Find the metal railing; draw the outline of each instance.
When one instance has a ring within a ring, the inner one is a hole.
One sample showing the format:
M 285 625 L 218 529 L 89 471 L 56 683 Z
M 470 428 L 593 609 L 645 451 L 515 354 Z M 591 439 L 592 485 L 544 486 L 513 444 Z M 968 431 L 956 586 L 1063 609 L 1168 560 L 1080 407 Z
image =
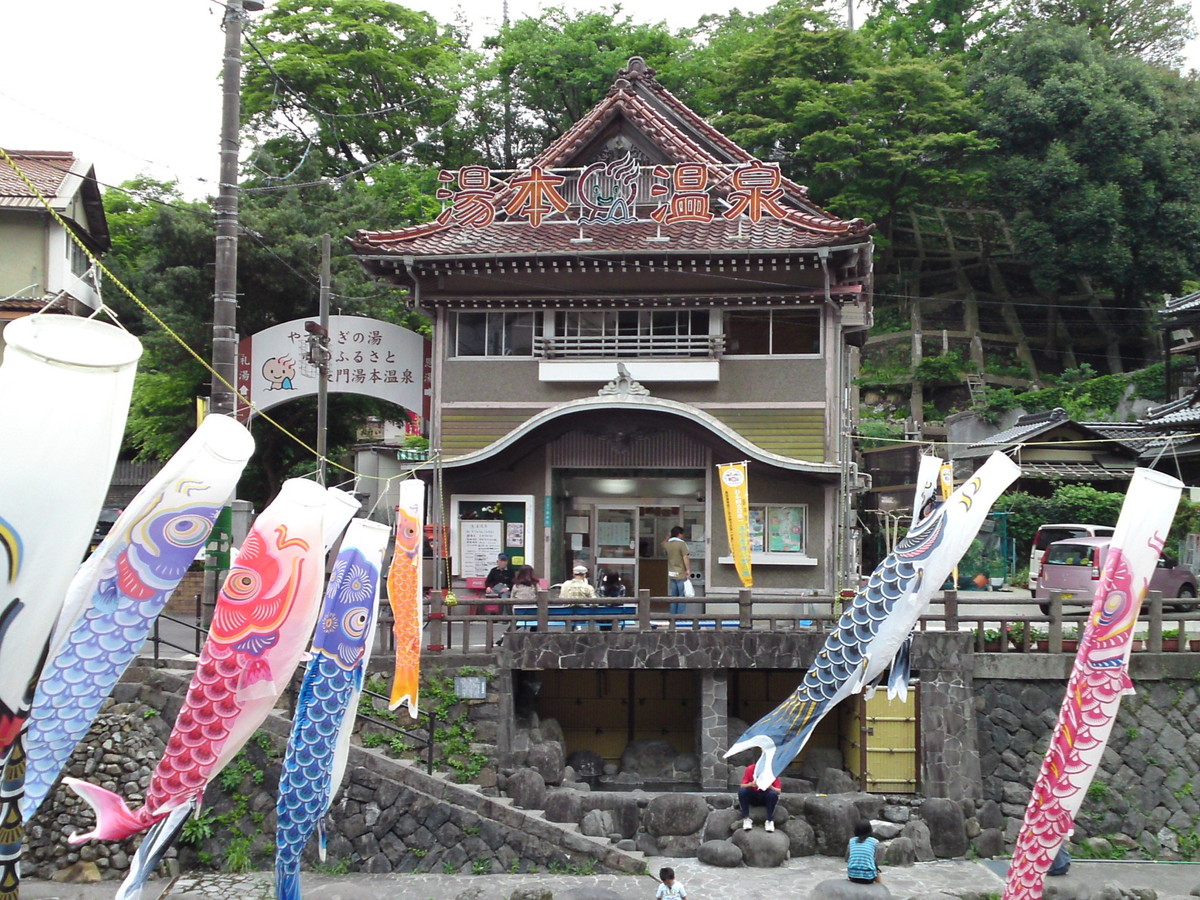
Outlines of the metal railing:
M 479 605 L 467 602 L 451 607 L 443 606 L 440 593 L 432 596 L 426 608 L 423 651 L 492 652 L 510 632 L 537 633 L 568 631 L 587 633 L 686 631 L 734 632 L 748 630 L 775 632 L 828 632 L 836 626 L 845 600 L 828 596 L 799 597 L 766 595 L 759 591 L 743 590 L 735 596 L 685 598 L 652 596 L 645 590 L 627 601 L 598 598 L 593 602 L 561 601 L 543 590 L 534 605 L 490 596 L 486 602 L 500 611 L 486 614 Z M 972 598 L 951 590 L 935 596 L 916 626 L 917 631 L 973 631 L 977 652 L 1075 652 L 1071 639 L 1081 632 L 1089 612 L 1086 606 L 1064 606 L 1061 596 L 1051 596 L 1048 614 L 1039 609 L 1043 602 L 1025 598 Z M 1188 599 L 1165 599 L 1153 591 L 1146 599 L 1135 633 L 1139 638 L 1134 650 L 1149 652 L 1200 652 L 1200 607 Z M 394 652 L 390 610 L 381 611 L 378 652 Z M 670 613 L 669 603 L 686 603 L 683 613 Z M 1164 607 L 1191 604 L 1170 612 Z
M 436 716 L 431 712 L 418 710 L 417 723 L 423 718 L 428 721 L 426 726 L 414 724 L 406 728 L 391 721 L 385 720 L 364 711 L 360 701 L 360 706 L 356 716 L 356 725 L 368 724 L 404 737 L 406 741 L 424 748 L 426 773 L 432 775 L 434 770 Z M 361 697 L 382 700 L 387 704 L 389 697 L 365 688 L 361 691 Z M 421 736 L 422 728 L 426 734 Z
M 598 336 L 541 336 L 534 339 L 534 355 L 547 359 L 637 356 L 642 357 L 686 357 L 719 358 L 724 353 L 725 335 L 675 335 L 620 334 Z

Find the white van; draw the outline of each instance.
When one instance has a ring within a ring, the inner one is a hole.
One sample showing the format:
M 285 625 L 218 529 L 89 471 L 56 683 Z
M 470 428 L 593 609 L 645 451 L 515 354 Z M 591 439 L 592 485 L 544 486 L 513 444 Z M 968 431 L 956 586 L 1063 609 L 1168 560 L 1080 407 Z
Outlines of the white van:
M 1063 540 L 1084 537 L 1102 537 L 1111 536 L 1114 532 L 1114 527 L 1085 524 L 1055 523 L 1040 526 L 1034 538 L 1031 549 L 1029 564 L 1029 589 L 1035 597 L 1038 585 L 1037 578 L 1041 568 L 1043 555 L 1050 544 Z

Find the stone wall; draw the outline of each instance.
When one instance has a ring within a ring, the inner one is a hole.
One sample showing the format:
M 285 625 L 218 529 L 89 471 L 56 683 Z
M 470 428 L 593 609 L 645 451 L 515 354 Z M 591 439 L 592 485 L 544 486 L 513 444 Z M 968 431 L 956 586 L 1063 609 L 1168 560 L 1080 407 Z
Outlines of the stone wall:
M 609 844 L 562 828 L 537 813 L 516 809 L 509 799 L 490 796 L 477 785 L 459 785 L 443 774 L 428 775 L 419 765 L 357 746 L 351 748 L 347 773 L 329 816 L 329 863 L 342 860 L 351 872 L 517 872 L 586 866 L 598 873 L 641 873 L 645 860 Z M 269 868 L 274 857 L 275 799 L 290 722 L 280 709 L 209 786 L 201 813 L 202 832 L 195 841 L 182 840 L 167 856 L 184 869 Z M 191 676 L 187 671 L 132 668 L 69 763 L 66 773 L 93 781 L 125 797 L 133 809 L 140 806 Z M 68 845 L 67 835 L 90 828 L 93 817 L 87 805 L 59 785 L 30 824 L 24 849 L 24 864 L 44 878 L 81 861 L 93 865 L 101 878 L 123 878 L 141 837 L 111 844 Z M 471 701 L 483 722 L 494 721 L 496 702 Z M 305 858 L 316 862 L 314 840 Z
M 1135 694 L 1124 699 L 1100 766 L 1076 819 L 1074 841 L 1078 843 L 1089 838 L 1103 838 L 1119 852 L 1163 859 L 1200 859 L 1200 684 L 1195 677 L 1141 677 L 1134 671 Z M 1014 843 L 1060 709 L 1065 690 L 1065 678 L 1020 680 L 977 678 L 974 682 L 976 715 L 983 795 L 1001 805 L 1007 846 Z M 1106 853 L 1105 843 L 1097 843 L 1097 852 Z

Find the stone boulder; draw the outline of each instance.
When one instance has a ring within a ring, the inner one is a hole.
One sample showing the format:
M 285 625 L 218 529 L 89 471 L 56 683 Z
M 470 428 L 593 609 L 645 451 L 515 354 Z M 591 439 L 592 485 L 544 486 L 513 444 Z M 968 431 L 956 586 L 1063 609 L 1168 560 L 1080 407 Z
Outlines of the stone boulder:
M 1004 829 L 1004 817 L 999 804 L 994 800 L 988 799 L 981 804 L 976 814 L 977 819 L 982 829 Z
M 929 826 L 931 845 L 934 855 L 940 858 L 957 858 L 965 856 L 968 848 L 963 812 L 960 804 L 945 798 L 929 798 L 920 805 L 918 812 L 919 816 Z
M 773 868 L 781 866 L 787 859 L 790 842 L 787 835 L 779 831 L 768 833 L 764 830 L 754 829 L 750 831 L 737 830 L 730 841 L 741 850 L 743 862 L 746 866 L 758 868 Z
M 657 843 L 660 853 L 665 856 L 681 858 L 688 857 L 696 857 L 701 843 L 701 837 L 698 833 L 687 835 L 668 835 L 657 837 Z
M 51 876 L 51 880 L 57 883 L 68 884 L 92 884 L 99 883 L 102 879 L 98 868 L 94 862 L 81 860 L 64 869 L 57 871 Z
M 588 836 L 599 837 L 606 836 L 617 831 L 611 813 L 605 810 L 594 809 L 584 814 L 579 824 L 581 833 Z
M 793 858 L 815 855 L 817 847 L 815 831 L 807 821 L 801 818 L 791 818 L 782 828 L 789 840 L 789 855 Z
M 830 768 L 825 769 L 816 782 L 816 792 L 824 794 L 836 794 L 853 793 L 859 791 L 859 786 L 850 775 L 840 768 Z
M 709 814 L 709 808 L 703 796 L 684 793 L 669 793 L 656 796 L 647 803 L 643 823 L 646 831 L 657 837 L 673 835 L 692 835 L 701 831 Z
M 537 720 L 535 739 L 541 742 L 553 742 L 565 746 L 565 735 L 561 726 L 557 720 L 553 718 Z
M 815 783 L 820 779 L 826 769 L 833 768 L 840 770 L 843 764 L 842 753 L 837 747 L 809 746 L 806 750 L 800 766 L 800 773 L 801 777 Z
M 883 862 L 892 866 L 908 866 L 914 864 L 916 860 L 916 852 L 914 844 L 911 838 L 900 836 L 882 845 L 884 854 Z
M 815 831 L 818 852 L 823 855 L 839 857 L 844 856 L 848 840 L 852 835 L 860 816 L 854 803 L 843 798 L 813 795 L 805 798 L 804 809 L 805 817 Z
M 740 811 L 736 809 L 721 809 L 710 812 L 705 822 L 702 837 L 704 842 L 723 841 L 728 839 L 735 828 L 740 828 Z
M 811 900 L 888 900 L 893 896 L 883 883 L 861 884 L 850 882 L 846 877 L 823 880 L 812 889 L 810 896 Z
M 912 842 L 916 861 L 926 862 L 935 858 L 931 844 L 930 831 L 929 827 L 923 820 L 915 819 L 906 824 L 901 834 L 901 838 L 907 838 Z
M 600 754 L 591 750 L 577 750 L 568 755 L 564 763 L 573 769 L 577 777 L 582 779 L 589 778 L 596 778 L 603 774 L 604 768 L 604 761 Z
M 545 814 L 548 821 L 559 823 L 579 823 L 582 813 L 582 794 L 574 789 L 557 789 L 548 791 L 545 802 Z
M 697 860 L 702 863 L 716 867 L 729 868 L 741 867 L 743 860 L 742 850 L 733 842 L 724 839 L 706 841 L 701 844 L 697 852 Z
M 985 828 L 976 837 L 973 842 L 974 849 L 981 858 L 997 858 L 1005 855 L 1006 849 L 1003 832 L 1000 828 Z
M 550 889 L 540 886 L 534 886 L 530 887 L 517 888 L 509 895 L 508 900 L 554 900 L 553 893 Z M 461 893 L 455 900 L 468 900 Z
M 544 741 L 535 744 L 530 747 L 526 756 L 526 766 L 538 771 L 547 785 L 556 785 L 561 784 L 563 780 L 565 764 L 564 760 L 563 745 L 555 741 Z
M 527 809 L 545 809 L 547 794 L 545 782 L 540 773 L 533 769 L 523 768 L 512 773 L 508 778 L 506 784 L 506 791 L 516 807 Z
M 668 742 L 656 739 L 643 739 L 629 743 L 622 754 L 620 768 L 622 774 L 640 775 L 647 780 L 665 780 L 673 774 L 675 758 L 678 754 Z

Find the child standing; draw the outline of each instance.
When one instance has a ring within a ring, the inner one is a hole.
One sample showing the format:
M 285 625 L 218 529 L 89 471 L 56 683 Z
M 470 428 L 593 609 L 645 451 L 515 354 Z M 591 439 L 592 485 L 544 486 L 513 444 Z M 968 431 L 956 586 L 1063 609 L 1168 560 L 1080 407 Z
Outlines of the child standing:
M 883 883 L 876 864 L 876 851 L 877 841 L 872 835 L 872 829 L 869 821 L 861 820 L 856 824 L 853 837 L 849 840 L 847 854 L 849 881 L 857 883 Z
M 687 896 L 686 891 L 682 883 L 676 881 L 674 869 L 668 867 L 660 868 L 659 877 L 661 882 L 656 892 L 656 900 L 684 900 Z

